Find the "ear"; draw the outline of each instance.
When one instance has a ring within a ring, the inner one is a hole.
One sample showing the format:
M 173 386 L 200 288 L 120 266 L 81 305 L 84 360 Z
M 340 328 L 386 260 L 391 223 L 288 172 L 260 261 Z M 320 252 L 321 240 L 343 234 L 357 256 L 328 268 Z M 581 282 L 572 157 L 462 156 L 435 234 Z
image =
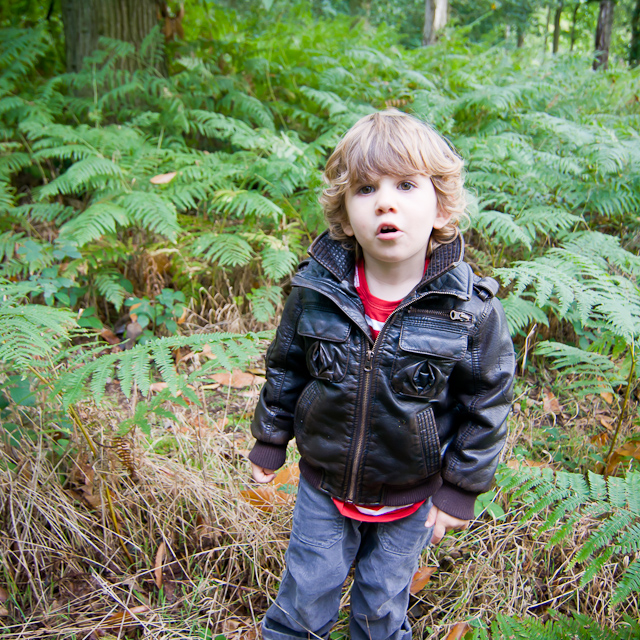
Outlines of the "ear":
M 354 236 L 354 232 L 352 226 L 348 223 L 350 222 L 346 221 L 341 224 L 343 232 L 347 235 L 347 236 L 352 237 Z
M 441 229 L 445 227 L 449 222 L 452 215 L 443 211 L 439 204 L 437 206 L 435 219 L 433 223 L 433 229 Z

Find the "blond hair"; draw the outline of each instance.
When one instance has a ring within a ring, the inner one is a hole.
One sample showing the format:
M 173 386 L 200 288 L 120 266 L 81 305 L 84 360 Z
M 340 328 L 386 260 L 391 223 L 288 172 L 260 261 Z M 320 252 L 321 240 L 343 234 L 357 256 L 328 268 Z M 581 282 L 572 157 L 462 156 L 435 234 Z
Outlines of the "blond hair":
M 451 243 L 459 234 L 459 222 L 465 217 L 466 197 L 462 172 L 464 162 L 442 137 L 428 125 L 415 117 L 394 109 L 389 109 L 363 117 L 348 130 L 328 159 L 323 177 L 326 184 L 320 199 L 329 227 L 330 237 L 349 245 L 357 245 L 355 239 L 344 234 L 343 225 L 349 221 L 345 205 L 345 194 L 352 185 L 364 183 L 384 175 L 405 176 L 420 174 L 430 178 L 435 189 L 439 210 L 449 218 L 447 224 L 442 229 L 433 229 L 427 249 L 427 255 L 431 254 L 437 245 Z

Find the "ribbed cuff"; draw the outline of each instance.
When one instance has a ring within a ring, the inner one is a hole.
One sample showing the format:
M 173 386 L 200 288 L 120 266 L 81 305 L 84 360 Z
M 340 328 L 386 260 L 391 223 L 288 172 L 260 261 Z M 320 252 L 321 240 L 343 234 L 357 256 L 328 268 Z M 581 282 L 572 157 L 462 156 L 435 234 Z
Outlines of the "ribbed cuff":
M 433 496 L 433 504 L 441 510 L 450 515 L 463 520 L 473 520 L 475 516 L 474 511 L 475 500 L 479 494 L 466 491 L 445 481 L 442 486 Z
M 264 443 L 257 440 L 254 446 L 248 457 L 250 461 L 264 469 L 275 470 L 281 467 L 285 463 L 286 457 L 286 445 L 276 445 Z

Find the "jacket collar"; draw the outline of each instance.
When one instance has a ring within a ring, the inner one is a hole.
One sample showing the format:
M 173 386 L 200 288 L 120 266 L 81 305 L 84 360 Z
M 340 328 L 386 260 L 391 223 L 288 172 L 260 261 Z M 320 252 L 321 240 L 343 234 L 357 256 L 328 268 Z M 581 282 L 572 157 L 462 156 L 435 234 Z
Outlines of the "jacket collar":
M 355 252 L 347 248 L 340 242 L 330 238 L 327 230 L 314 241 L 309 250 L 310 256 L 326 269 L 341 283 L 355 267 Z M 418 288 L 435 279 L 454 268 L 463 260 L 464 252 L 464 242 L 460 234 L 452 243 L 438 246 L 433 253 L 423 278 Z

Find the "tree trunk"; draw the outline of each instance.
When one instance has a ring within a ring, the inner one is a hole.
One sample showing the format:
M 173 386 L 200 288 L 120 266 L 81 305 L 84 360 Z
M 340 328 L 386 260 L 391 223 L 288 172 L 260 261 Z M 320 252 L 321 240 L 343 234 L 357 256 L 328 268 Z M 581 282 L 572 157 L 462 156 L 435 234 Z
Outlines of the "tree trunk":
M 560 33 L 561 28 L 560 24 L 563 7 L 563 1 L 561 0 L 558 5 L 555 12 L 554 19 L 554 25 L 553 48 L 553 54 L 557 54 L 559 49 Z
M 634 68 L 640 64 L 640 0 L 636 0 L 635 6 L 632 14 L 631 23 L 631 37 L 629 57 L 629 65 Z
M 548 8 L 547 17 L 544 35 L 543 50 L 543 56 L 545 56 L 547 51 L 547 45 L 549 28 L 551 17 L 551 12 L 552 10 L 550 5 Z
M 82 68 L 83 59 L 97 48 L 99 38 L 103 36 L 129 42 L 138 49 L 144 39 L 158 22 L 158 5 L 156 0 L 61 0 L 62 15 L 64 25 L 67 66 L 67 72 L 77 72 Z M 125 66 L 133 68 L 136 63 L 132 60 L 126 62 Z
M 600 7 L 595 38 L 595 58 L 592 69 L 596 70 L 601 67 L 606 70 L 608 67 L 609 51 L 614 14 L 615 0 L 600 0 Z
M 447 23 L 448 11 L 448 0 L 425 0 L 425 17 L 422 42 L 423 46 L 431 45 L 435 43 L 437 31 L 443 28 Z
M 524 29 L 519 26 L 517 28 L 517 48 L 522 48 L 524 45 L 524 40 L 525 34 Z
M 580 2 L 576 2 L 573 12 L 572 19 L 571 37 L 570 50 L 572 52 L 574 47 L 575 41 L 575 36 L 577 20 L 577 16 L 580 6 Z

